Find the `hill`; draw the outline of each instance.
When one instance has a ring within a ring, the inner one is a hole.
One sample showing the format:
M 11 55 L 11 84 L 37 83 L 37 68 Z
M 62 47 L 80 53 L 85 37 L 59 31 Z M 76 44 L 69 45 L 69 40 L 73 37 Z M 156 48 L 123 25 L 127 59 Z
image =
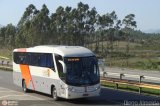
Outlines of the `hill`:
M 160 29 L 150 29 L 148 30 L 143 31 L 146 33 L 160 33 Z

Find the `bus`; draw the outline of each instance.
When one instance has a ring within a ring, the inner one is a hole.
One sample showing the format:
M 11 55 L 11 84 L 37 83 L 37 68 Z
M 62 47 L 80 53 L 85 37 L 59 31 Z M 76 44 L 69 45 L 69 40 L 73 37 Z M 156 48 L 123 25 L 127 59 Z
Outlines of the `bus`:
M 90 50 L 84 47 L 78 46 L 70 46 L 50 45 L 40 45 L 42 46 L 38 46 L 26 48 L 18 48 L 13 50 L 13 81 L 14 83 L 22 88 L 24 92 L 28 92 L 30 90 L 36 91 L 44 93 L 49 94 L 52 96 L 53 100 L 57 100 L 60 98 L 72 99 L 77 98 L 84 98 L 88 97 L 99 96 L 101 87 L 100 86 L 100 76 L 99 72 L 98 61 L 94 53 Z

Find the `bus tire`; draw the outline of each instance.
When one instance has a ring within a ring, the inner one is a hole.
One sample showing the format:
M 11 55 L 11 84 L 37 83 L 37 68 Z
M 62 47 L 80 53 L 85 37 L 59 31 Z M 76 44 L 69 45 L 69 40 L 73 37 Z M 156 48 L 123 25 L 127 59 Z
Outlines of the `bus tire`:
M 22 82 L 22 86 L 23 92 L 27 93 L 28 91 L 25 81 L 24 79 Z
M 53 87 L 52 90 L 52 97 L 54 101 L 56 101 L 60 98 L 57 96 L 57 91 L 55 87 Z

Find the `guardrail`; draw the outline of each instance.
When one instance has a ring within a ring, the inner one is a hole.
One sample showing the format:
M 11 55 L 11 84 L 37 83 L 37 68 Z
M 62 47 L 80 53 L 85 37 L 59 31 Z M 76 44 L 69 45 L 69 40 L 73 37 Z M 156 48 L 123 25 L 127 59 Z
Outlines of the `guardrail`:
M 1 60 L 0 62 L 2 66 L 7 65 L 7 66 L 11 66 L 10 62 L 11 63 L 10 61 Z
M 101 78 L 102 83 L 104 80 L 104 82 L 113 83 L 115 84 L 115 88 L 118 89 L 118 85 L 120 84 L 131 85 L 139 88 L 139 93 L 141 93 L 141 89 L 144 88 L 148 88 L 153 89 L 160 90 L 160 83 L 155 83 L 152 81 L 160 82 L 160 78 L 156 77 L 147 76 L 143 75 L 136 75 L 121 73 L 104 72 L 103 73 L 103 74 Z
M 0 57 L 0 69 L 7 70 L 12 70 L 12 60 L 11 62 L 8 58 L 4 58 Z

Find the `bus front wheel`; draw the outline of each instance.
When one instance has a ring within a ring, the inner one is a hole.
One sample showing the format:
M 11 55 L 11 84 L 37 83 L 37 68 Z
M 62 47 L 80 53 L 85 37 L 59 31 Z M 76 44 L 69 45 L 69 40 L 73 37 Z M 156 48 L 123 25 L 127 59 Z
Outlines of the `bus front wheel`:
M 54 101 L 57 101 L 58 100 L 57 91 L 55 87 L 53 87 L 52 90 L 52 97 Z
M 23 80 L 22 83 L 22 88 L 25 93 L 29 90 L 27 88 L 26 85 L 25 80 Z

